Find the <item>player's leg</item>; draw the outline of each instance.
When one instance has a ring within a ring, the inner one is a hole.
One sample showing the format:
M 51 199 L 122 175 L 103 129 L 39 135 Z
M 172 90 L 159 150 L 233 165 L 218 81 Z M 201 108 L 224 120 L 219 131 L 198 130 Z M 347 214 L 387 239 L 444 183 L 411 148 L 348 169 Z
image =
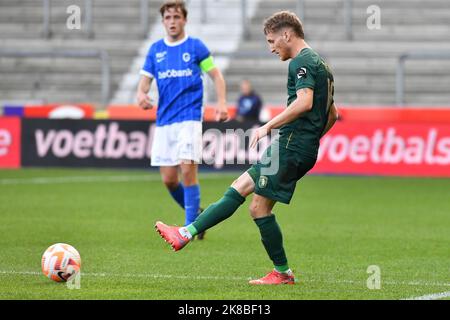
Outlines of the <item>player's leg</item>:
M 200 188 L 198 178 L 198 165 L 192 161 L 186 160 L 180 164 L 182 175 L 185 187 L 184 192 L 184 198 L 187 199 L 185 209 L 185 226 L 193 222 L 203 210 L 200 205 Z M 197 239 L 203 240 L 205 236 L 205 232 L 197 234 Z
M 253 197 L 250 207 L 250 213 L 259 229 L 263 245 L 269 257 L 273 262 L 275 270 L 264 277 L 260 279 L 250 281 L 250 284 L 293 284 L 295 281 L 293 274 L 288 265 L 287 259 L 283 245 L 283 238 L 281 230 L 272 211 L 276 201 L 256 194 Z
M 294 276 L 288 265 L 285 252 L 283 246 L 283 239 L 281 231 L 272 212 L 274 201 L 289 204 L 295 190 L 297 182 L 313 167 L 316 160 L 314 157 L 310 157 L 293 152 L 285 148 L 279 148 L 279 143 L 273 143 L 270 155 L 270 166 L 266 165 L 260 169 L 260 174 L 258 175 L 253 171 L 249 170 L 255 182 L 255 194 L 250 208 L 252 216 L 260 231 L 263 244 L 276 269 L 261 279 L 249 281 L 252 284 L 294 284 L 295 280 Z M 273 173 L 265 175 L 263 174 L 263 168 L 278 168 Z M 276 160 L 279 166 L 272 166 Z
M 157 230 L 161 235 L 172 247 L 176 251 L 184 247 L 192 238 L 194 236 L 210 228 L 233 215 L 236 210 L 242 205 L 246 197 L 253 192 L 255 185 L 253 180 L 247 172 L 245 172 L 236 180 L 232 184 L 221 199 L 207 207 L 201 215 L 191 224 L 183 228 L 167 226 L 161 222 L 157 222 L 155 226 Z
M 193 161 L 189 160 L 182 160 L 180 165 L 184 188 L 185 210 L 185 225 L 188 225 L 195 221 L 198 216 L 200 209 L 200 188 L 198 178 L 198 164 Z
M 179 163 L 176 152 L 174 152 L 176 145 L 176 140 L 172 133 L 176 124 L 160 126 L 156 127 L 152 143 L 151 158 L 151 165 L 160 168 L 160 173 L 162 181 L 176 202 L 184 209 L 184 192 L 183 185 L 179 183 L 178 172 L 178 167 Z
M 198 178 L 198 165 L 201 161 L 202 155 L 202 123 L 199 121 L 185 121 L 178 124 L 176 130 L 172 133 L 176 139 L 177 143 L 176 148 L 177 158 L 180 165 L 182 178 L 184 189 L 185 213 L 185 226 L 191 223 L 198 217 L 200 206 L 200 188 Z
M 178 171 L 179 170 L 178 166 L 160 166 L 160 172 L 162 180 L 172 197 L 180 206 L 183 209 L 185 209 L 185 192 L 183 184 L 179 182 Z
M 264 277 L 260 279 L 250 281 L 250 284 L 293 284 L 295 281 L 294 277 L 288 266 L 287 260 L 283 244 L 283 237 L 279 226 L 272 211 L 276 202 L 289 203 L 294 192 L 297 180 L 298 162 L 299 155 L 292 153 L 285 148 L 280 148 L 280 140 L 275 140 L 263 155 L 262 160 L 248 171 L 255 183 L 255 193 L 250 206 L 250 213 L 260 231 L 261 236 L 261 240 L 268 255 L 274 264 L 275 270 Z
M 190 235 L 194 235 L 204 231 L 210 228 L 224 220 L 232 216 L 244 201 L 247 196 L 253 192 L 254 188 L 254 182 L 247 172 L 244 172 L 239 178 L 235 180 L 225 193 L 221 199 L 207 207 L 201 215 L 197 219 L 197 220 L 185 228 L 190 232 Z

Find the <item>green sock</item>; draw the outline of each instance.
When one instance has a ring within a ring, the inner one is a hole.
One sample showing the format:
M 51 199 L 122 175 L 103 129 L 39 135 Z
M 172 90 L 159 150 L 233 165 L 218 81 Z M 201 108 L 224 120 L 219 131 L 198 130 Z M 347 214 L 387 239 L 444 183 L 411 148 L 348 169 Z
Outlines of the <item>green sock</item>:
M 278 224 L 275 219 L 275 215 L 271 215 L 263 218 L 254 219 L 254 220 L 260 231 L 261 236 L 261 240 L 270 258 L 274 264 L 276 270 L 280 272 L 285 272 L 289 270 L 288 264 L 285 252 L 283 246 L 283 240 L 281 230 Z
M 206 230 L 226 219 L 230 217 L 239 207 L 246 199 L 237 191 L 233 188 L 229 187 L 222 198 L 218 201 L 212 204 L 205 209 L 198 217 L 194 222 L 187 227 L 188 230 L 193 236 Z

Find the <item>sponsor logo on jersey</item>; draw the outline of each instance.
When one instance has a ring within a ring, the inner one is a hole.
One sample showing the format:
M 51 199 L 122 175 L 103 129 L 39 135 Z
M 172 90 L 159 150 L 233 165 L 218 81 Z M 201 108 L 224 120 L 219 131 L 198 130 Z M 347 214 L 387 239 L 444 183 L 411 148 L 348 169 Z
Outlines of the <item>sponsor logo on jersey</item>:
M 166 57 L 167 51 L 162 51 L 164 52 L 160 52 L 156 53 L 156 59 L 157 63 L 159 63 L 165 59 Z
M 189 67 L 188 69 L 180 70 L 170 69 L 163 72 L 158 72 L 158 79 L 176 78 L 181 77 L 191 77 L 193 74 L 193 69 L 192 71 Z
M 301 67 L 297 69 L 297 79 L 305 78 L 304 79 L 307 77 L 307 73 L 306 68 L 302 67 Z

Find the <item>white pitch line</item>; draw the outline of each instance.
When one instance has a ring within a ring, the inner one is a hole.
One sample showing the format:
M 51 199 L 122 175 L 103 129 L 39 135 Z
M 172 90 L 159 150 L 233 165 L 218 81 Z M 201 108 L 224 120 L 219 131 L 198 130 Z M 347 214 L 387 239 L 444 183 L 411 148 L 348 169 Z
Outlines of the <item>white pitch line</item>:
M 121 274 L 99 273 L 84 273 L 83 271 L 82 276 L 92 277 L 113 278 L 142 278 L 165 279 L 192 280 L 215 280 L 238 281 L 244 281 L 252 279 L 251 277 L 237 277 L 215 276 L 189 276 L 181 275 L 159 274 L 139 274 L 125 273 Z M 398 286 L 402 285 L 411 286 L 438 287 L 450 287 L 450 283 L 429 282 L 423 281 L 413 281 L 409 282 L 395 281 L 384 281 L 383 284 Z M 360 284 L 365 287 L 365 281 L 343 280 L 330 280 L 306 277 L 304 278 L 300 278 L 300 282 L 340 284 L 344 283 L 351 284 Z M 37 276 L 42 274 L 40 272 L 26 271 L 0 271 L 0 275 L 28 275 Z
M 446 291 L 448 292 L 444 292 L 438 293 L 425 295 L 417 297 L 413 297 L 404 299 L 401 300 L 436 300 L 445 298 L 450 297 L 450 291 Z
M 128 273 L 120 274 L 98 273 L 86 273 L 82 272 L 81 275 L 89 277 L 101 277 L 105 278 L 109 277 L 114 278 L 152 278 L 156 279 L 160 278 L 164 279 L 173 279 L 196 280 L 237 280 L 239 281 L 244 280 L 248 280 L 251 278 L 237 277 L 231 277 L 209 276 L 187 276 L 179 275 L 157 274 L 136 274 Z M 39 272 L 27 271 L 0 271 L 0 274 L 7 275 L 27 275 L 38 276 L 43 274 Z
M 145 181 L 159 181 L 162 179 L 158 176 L 150 176 L 145 174 L 140 176 L 132 176 L 128 175 L 120 176 L 77 176 L 55 177 L 42 177 L 18 179 L 0 179 L 0 185 L 24 185 L 28 184 L 32 185 L 53 184 L 80 183 L 85 183 L 122 182 Z M 207 175 L 202 175 L 200 179 L 203 180 L 214 179 L 226 176 L 226 174 L 205 174 Z
M 143 181 L 154 181 L 158 179 L 156 177 L 142 176 L 75 176 L 71 177 L 39 177 L 35 178 L 15 179 L 0 179 L 0 185 L 11 185 L 34 184 L 53 184 L 76 183 L 82 183 L 105 182 L 120 182 Z

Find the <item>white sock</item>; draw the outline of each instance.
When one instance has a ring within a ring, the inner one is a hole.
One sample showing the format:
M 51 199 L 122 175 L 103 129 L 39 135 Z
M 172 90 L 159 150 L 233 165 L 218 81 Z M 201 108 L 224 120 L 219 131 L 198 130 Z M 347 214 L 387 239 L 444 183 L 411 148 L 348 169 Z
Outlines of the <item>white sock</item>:
M 277 272 L 283 274 L 292 275 L 293 273 L 291 269 L 288 269 L 288 270 L 284 272 L 280 272 L 275 269 L 273 269 Z
M 191 234 L 186 227 L 182 227 L 178 229 L 179 234 L 184 237 L 190 239 L 192 239 L 192 235 Z

